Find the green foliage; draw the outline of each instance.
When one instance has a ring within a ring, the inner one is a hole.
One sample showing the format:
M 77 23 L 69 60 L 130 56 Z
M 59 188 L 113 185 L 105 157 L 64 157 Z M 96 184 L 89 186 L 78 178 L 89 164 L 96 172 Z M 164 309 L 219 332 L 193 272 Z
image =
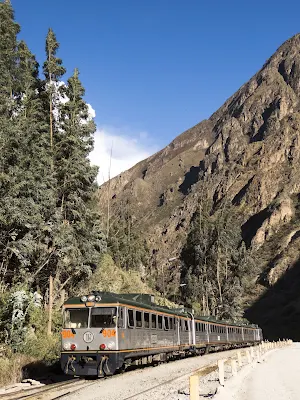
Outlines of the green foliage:
M 89 275 L 97 264 L 100 256 L 107 246 L 100 228 L 100 217 L 96 209 L 95 194 L 97 187 L 95 181 L 98 169 L 91 167 L 88 156 L 93 147 L 93 134 L 96 126 L 88 114 L 88 108 L 83 99 L 84 89 L 79 80 L 79 74 L 76 69 L 66 86 L 58 81 L 65 72 L 62 62 L 57 56 L 59 45 L 53 31 L 49 30 L 46 41 L 46 51 L 47 59 L 44 64 L 45 82 L 40 81 L 38 77 L 38 64 L 24 41 L 18 43 L 16 37 L 20 27 L 14 22 L 12 9 L 9 3 L 0 2 L 0 28 L 1 32 L 0 47 L 0 76 L 2 87 L 0 98 L 0 142 L 1 148 L 0 171 L 0 285 L 2 289 L 26 280 L 31 288 L 38 287 L 46 294 L 50 273 L 55 277 L 55 299 L 63 287 L 67 289 L 75 282 Z M 67 100 L 63 105 L 61 99 L 62 94 Z
M 59 47 L 59 43 L 57 41 L 55 34 L 51 28 L 49 28 L 46 40 L 45 53 L 46 51 L 47 60 L 45 61 L 43 70 L 47 80 L 50 82 L 56 81 L 67 71 L 62 65 L 62 60 L 56 56 L 57 51 Z
M 74 294 L 81 295 L 92 290 L 107 291 L 118 293 L 128 293 L 133 292 L 148 293 L 152 293 L 149 287 L 142 281 L 139 273 L 135 271 L 125 271 L 117 265 L 109 254 L 103 254 L 98 266 L 95 270 L 90 278 L 83 282 L 74 289 Z
M 13 352 L 20 352 L 36 358 L 42 360 L 50 361 L 55 359 L 59 356 L 60 332 L 62 321 L 61 312 L 55 311 L 53 315 L 53 335 L 47 336 L 47 328 L 48 312 L 41 306 L 36 306 L 34 299 L 34 294 L 24 286 L 19 285 L 12 288 L 10 292 L 2 295 L 0 299 L 0 343 L 6 343 Z
M 189 304 L 194 307 L 197 312 L 203 315 L 212 315 L 219 318 L 236 320 L 241 318 L 243 311 L 243 299 L 248 288 L 248 283 L 255 273 L 255 264 L 251 255 L 246 249 L 241 237 L 240 225 L 237 216 L 229 209 L 224 207 L 211 216 L 209 212 L 209 204 L 201 203 L 194 217 L 189 235 L 185 246 L 182 251 L 181 258 L 183 263 L 181 275 L 181 281 L 187 285 L 182 288 L 183 299 Z
M 117 265 L 126 270 L 138 270 L 141 272 L 142 267 L 149 263 L 149 251 L 145 240 L 140 232 L 136 228 L 136 224 L 132 217 L 132 214 L 129 208 L 129 203 L 123 205 L 121 204 L 119 213 L 115 214 L 113 219 L 110 222 L 110 228 L 107 240 L 108 250 Z
M 0 64 L 0 115 L 4 115 L 9 118 L 12 115 L 14 103 L 13 99 L 17 94 L 18 81 L 17 54 L 17 35 L 20 29 L 19 25 L 14 20 L 14 15 L 11 3 L 5 2 L 0 4 Z
M 83 98 L 85 92 L 76 69 L 66 85 L 58 80 L 66 71 L 57 55 L 59 46 L 54 33 L 50 28 L 46 40 L 46 59 L 44 66 L 45 81 L 39 80 L 39 65 L 24 41 L 18 42 L 19 25 L 15 23 L 12 7 L 8 1 L 0 2 L 0 151 L 0 197 L 1 201 L 0 216 L 0 342 L 6 343 L 13 352 L 19 352 L 45 360 L 54 360 L 59 355 L 61 316 L 59 312 L 54 311 L 51 337 L 47 333 L 48 311 L 43 305 L 37 306 L 34 300 L 34 291 L 38 288 L 47 304 L 49 275 L 54 276 L 54 304 L 60 295 L 63 288 L 69 290 L 80 281 L 91 275 L 106 248 L 106 242 L 101 230 L 101 220 L 95 199 L 97 168 L 91 166 L 88 156 L 93 148 L 94 121 L 89 116 L 88 107 Z
M 61 312 L 57 311 L 53 312 L 53 331 L 51 336 L 47 335 L 47 312 L 41 307 L 33 307 L 30 312 L 28 324 L 30 328 L 27 333 L 26 338 L 23 344 L 19 349 L 23 354 L 27 354 L 40 360 L 51 361 L 58 359 L 60 352 L 60 339 L 62 320 Z

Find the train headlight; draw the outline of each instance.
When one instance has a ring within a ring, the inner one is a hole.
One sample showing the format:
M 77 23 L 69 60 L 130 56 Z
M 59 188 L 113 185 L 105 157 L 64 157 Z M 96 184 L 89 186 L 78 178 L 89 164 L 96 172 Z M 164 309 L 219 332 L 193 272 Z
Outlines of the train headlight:
M 95 300 L 95 295 L 89 295 L 87 298 L 88 301 L 91 302 Z
M 71 343 L 67 343 L 69 342 L 63 344 L 63 349 L 66 350 L 70 350 L 71 348 Z
M 101 296 L 96 296 L 95 300 L 98 302 L 101 301 L 102 297 L 101 299 Z
M 106 346 L 105 344 L 100 344 L 99 348 L 101 349 L 99 350 L 105 350 Z
M 107 347 L 109 350 L 113 350 L 115 347 L 115 343 L 113 342 L 109 342 L 107 346 Z
M 86 302 L 88 299 L 88 297 L 86 296 L 82 296 L 81 299 L 82 302 Z
M 76 346 L 77 348 L 76 343 L 75 345 L 74 343 L 70 345 L 70 349 L 73 351 L 76 350 Z

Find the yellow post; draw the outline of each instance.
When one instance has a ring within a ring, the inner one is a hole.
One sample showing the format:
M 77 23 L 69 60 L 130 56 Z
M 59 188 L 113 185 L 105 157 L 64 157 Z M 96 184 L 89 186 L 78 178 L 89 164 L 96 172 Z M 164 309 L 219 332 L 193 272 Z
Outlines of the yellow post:
M 237 375 L 237 373 L 236 360 L 232 359 L 231 362 L 232 375 L 235 376 Z
M 238 363 L 239 367 L 242 367 L 242 362 L 241 351 L 238 351 L 237 353 L 238 359 Z
M 246 352 L 247 360 L 250 365 L 251 362 L 251 357 L 250 352 L 248 349 Z
M 190 400 L 199 400 L 199 378 L 197 375 L 194 375 L 190 376 Z
M 224 374 L 224 361 L 226 360 L 222 359 L 224 360 L 218 360 L 219 379 L 219 381 L 220 385 L 224 386 L 225 381 Z

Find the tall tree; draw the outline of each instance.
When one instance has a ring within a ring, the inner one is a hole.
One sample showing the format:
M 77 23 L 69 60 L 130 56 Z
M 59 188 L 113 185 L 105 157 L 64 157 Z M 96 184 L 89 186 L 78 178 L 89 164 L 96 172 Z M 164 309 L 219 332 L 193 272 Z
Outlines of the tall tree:
M 9 2 L 0 3 L 0 23 L 1 29 L 0 52 L 0 78 L 2 86 L 0 93 L 1 112 L 0 117 L 1 156 L 0 187 L 1 208 L 0 213 L 0 257 L 1 261 L 0 272 L 2 284 L 11 283 L 18 279 L 23 280 L 25 276 L 29 278 L 39 266 L 45 256 L 48 247 L 45 240 L 46 222 L 51 213 L 51 200 L 53 204 L 53 183 L 49 174 L 49 146 L 45 141 L 45 134 L 48 130 L 42 103 L 39 97 L 38 65 L 35 59 L 24 42 L 17 43 L 16 35 L 19 31 L 19 26 L 13 21 L 13 12 Z
M 0 185 L 4 190 L 1 194 L 1 209 L 0 213 L 1 229 L 1 242 L 4 246 L 2 256 L 3 270 L 9 273 L 11 282 L 17 279 L 26 279 L 30 284 L 34 281 L 38 270 L 48 261 L 49 255 L 47 240 L 50 218 L 55 209 L 54 184 L 53 178 L 50 172 L 51 159 L 49 151 L 48 126 L 43 109 L 43 104 L 39 96 L 38 64 L 25 43 L 21 42 L 18 47 L 17 67 L 18 71 L 18 96 L 13 117 L 10 121 L 11 131 L 11 141 L 8 154 L 10 154 L 6 172 L 6 185 Z
M 99 216 L 93 203 L 96 189 L 96 179 L 98 168 L 91 166 L 88 156 L 93 148 L 93 134 L 95 130 L 94 121 L 90 118 L 87 105 L 83 99 L 84 89 L 79 79 L 79 71 L 75 69 L 73 76 L 69 79 L 66 86 L 62 86 L 62 93 L 67 101 L 59 104 L 58 110 L 57 133 L 55 137 L 54 170 L 57 183 L 56 218 L 56 231 L 53 240 L 57 255 L 54 266 L 55 280 L 55 287 L 61 287 L 69 281 L 71 272 L 79 278 L 83 274 L 89 274 L 97 264 L 100 254 L 104 250 L 105 244 L 100 228 Z
M 47 83 L 47 89 L 49 97 L 49 112 L 50 134 L 50 145 L 52 152 L 53 150 L 54 122 L 54 118 L 53 111 L 56 106 L 58 99 L 58 87 L 57 83 L 59 79 L 66 71 L 62 64 L 62 60 L 56 56 L 57 51 L 59 47 L 59 44 L 53 31 L 51 28 L 49 28 L 46 40 L 46 55 L 47 59 L 44 64 L 44 68 L 43 68 Z
M 13 101 L 16 94 L 17 70 L 17 34 L 19 33 L 20 29 L 19 25 L 14 21 L 14 13 L 11 5 L 9 1 L 5 1 L 0 3 L 0 63 L 0 117 L 11 117 L 13 110 Z
M 201 314 L 212 315 L 220 318 L 236 319 L 242 316 L 243 309 L 242 298 L 243 290 L 247 290 L 247 281 L 253 277 L 256 271 L 254 261 L 242 241 L 240 227 L 237 216 L 225 206 L 210 216 L 210 210 L 205 203 L 200 203 L 197 211 L 194 216 L 191 229 L 181 256 L 183 264 L 181 274 L 181 281 L 187 285 L 182 288 L 183 297 L 186 302 L 198 309 Z
M 0 220 L 0 255 L 1 259 L 0 272 L 1 282 L 4 282 L 10 258 L 9 242 L 12 238 L 13 232 L 10 228 L 4 211 L 5 207 L 5 199 L 9 188 L 11 177 L 11 169 L 16 165 L 17 155 L 15 148 L 17 141 L 14 132 L 13 121 L 16 91 L 17 69 L 16 61 L 17 59 L 17 34 L 19 31 L 19 26 L 15 23 L 13 11 L 10 2 L 0 2 L 0 9 L 0 89 L 0 178 L 0 197 L 1 201 Z

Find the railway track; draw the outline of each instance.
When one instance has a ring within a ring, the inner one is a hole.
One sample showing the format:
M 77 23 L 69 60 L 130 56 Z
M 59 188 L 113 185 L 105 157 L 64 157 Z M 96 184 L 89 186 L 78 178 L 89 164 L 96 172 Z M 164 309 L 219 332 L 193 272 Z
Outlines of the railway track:
M 7 400 L 52 400 L 61 398 L 74 392 L 92 385 L 96 383 L 95 381 L 91 382 L 80 378 L 77 378 L 59 383 L 55 383 L 40 387 L 29 389 L 21 389 L 16 392 L 2 395 L 0 399 Z
M 153 386 L 147 389 L 146 389 L 122 399 L 123 400 L 130 400 L 137 399 L 139 396 L 144 395 L 153 391 L 157 389 L 171 385 L 175 382 L 181 380 L 183 380 L 189 377 L 190 375 L 197 374 L 200 376 L 207 375 L 216 370 L 216 362 L 212 362 L 206 366 L 199 369 L 200 368 L 198 368 L 193 371 L 176 377 L 165 381 L 159 384 Z
M 101 380 L 97 379 L 92 381 L 81 378 L 75 378 L 67 381 L 51 384 L 40 387 L 35 387 L 28 389 L 21 389 L 16 392 L 1 395 L 1 400 L 51 400 L 59 399 L 69 395 L 76 391 L 87 388 L 92 385 L 99 384 Z M 165 381 L 152 387 L 121 399 L 124 400 L 129 400 L 134 399 L 141 395 L 145 395 L 150 392 L 161 387 L 172 384 L 174 382 L 186 378 L 193 373 L 205 371 L 207 372 L 215 363 L 208 363 L 208 364 L 200 369 L 198 368 L 190 372 Z M 120 373 L 113 376 L 105 378 L 104 380 L 112 381 L 120 376 Z M 138 370 L 141 368 L 135 368 L 131 372 Z M 151 366 L 146 366 L 142 369 L 146 369 Z

